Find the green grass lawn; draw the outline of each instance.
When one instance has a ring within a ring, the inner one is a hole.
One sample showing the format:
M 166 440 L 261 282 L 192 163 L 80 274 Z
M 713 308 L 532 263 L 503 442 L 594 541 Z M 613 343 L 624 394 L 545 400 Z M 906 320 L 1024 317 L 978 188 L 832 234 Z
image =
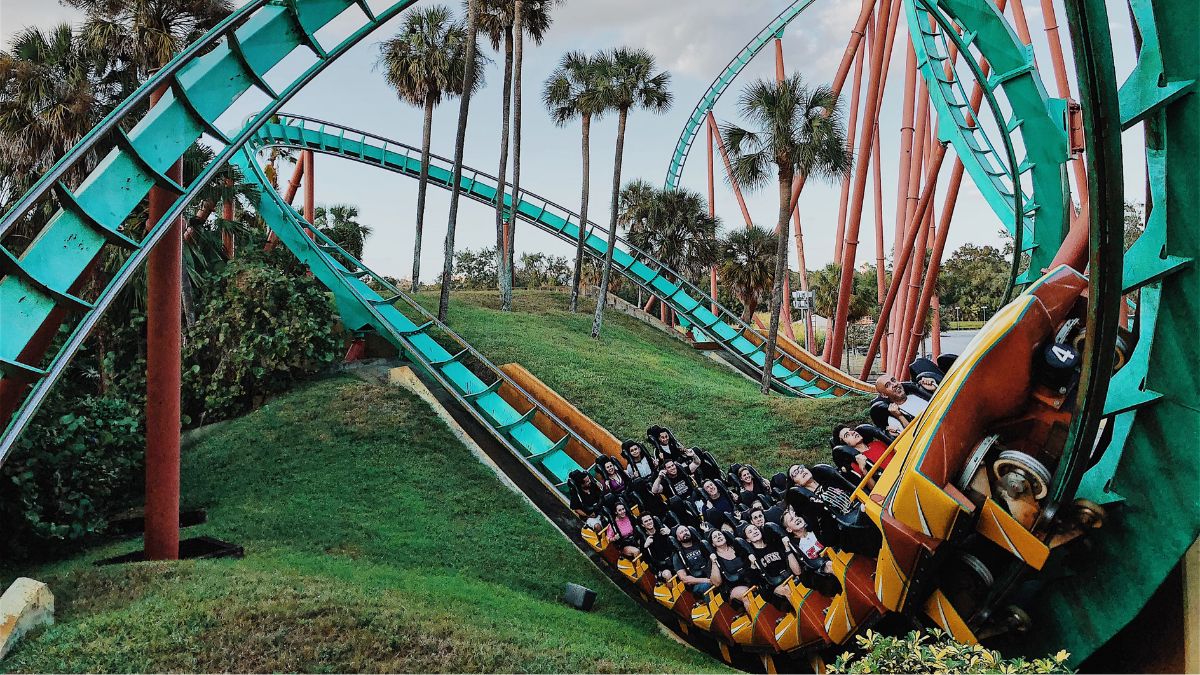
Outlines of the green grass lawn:
M 9 672 L 316 671 L 668 672 L 723 671 L 722 665 L 662 634 L 656 622 L 606 580 L 600 572 L 526 502 L 508 490 L 451 435 L 424 402 L 407 392 L 345 377 L 318 381 L 226 426 L 185 452 L 183 494 L 186 505 L 208 507 L 209 524 L 187 530 L 187 535 L 209 534 L 244 545 L 246 559 L 93 567 L 91 561 L 141 547 L 133 541 L 100 546 L 66 562 L 0 571 L 0 583 L 22 574 L 47 582 L 56 596 L 57 623 L 26 640 L 0 666 Z M 568 580 L 600 590 L 595 611 L 580 613 L 556 600 Z
M 24 568 L 0 568 L 0 584 L 22 574 L 47 582 L 57 597 L 57 624 L 32 636 L 0 665 L 0 672 L 163 671 L 377 671 L 674 672 L 721 671 L 722 665 L 674 641 L 521 498 L 508 491 L 442 426 L 425 403 L 403 391 L 342 377 L 312 383 L 218 429 L 184 453 L 184 504 L 208 508 L 209 524 L 187 530 L 187 535 L 208 534 L 245 545 L 246 559 L 95 568 L 91 561 L 141 547 L 135 540 L 98 546 L 71 560 Z M 670 426 L 684 442 L 711 449 L 721 462 L 751 461 L 768 473 L 797 461 L 829 461 L 827 438 L 834 422 L 865 419 L 865 398 L 815 401 L 760 396 L 756 384 L 656 329 L 616 312 L 608 312 L 602 341 L 589 339 L 590 312 L 571 315 L 560 291 L 517 291 L 515 313 L 500 313 L 494 293 L 456 293 L 450 324 L 497 363 L 517 361 L 616 434 L 639 439 L 654 422 Z M 601 591 L 593 613 L 580 613 L 557 601 L 567 580 Z
M 568 297 L 560 291 L 516 290 L 513 313 L 501 312 L 495 292 L 455 292 L 450 310 L 449 325 L 496 363 L 518 362 L 620 438 L 643 438 L 647 427 L 656 423 L 670 427 L 682 442 L 710 450 L 722 464 L 750 461 L 761 470 L 775 472 L 794 462 L 830 461 L 829 436 L 834 425 L 842 421 L 867 421 L 867 398 L 855 396 L 826 400 L 808 400 L 760 395 L 757 384 L 662 332 L 616 311 L 607 311 L 600 342 L 590 339 L 593 300 L 580 303 L 586 310 L 574 315 L 566 311 Z M 420 299 L 427 307 L 436 307 L 437 296 L 423 293 Z

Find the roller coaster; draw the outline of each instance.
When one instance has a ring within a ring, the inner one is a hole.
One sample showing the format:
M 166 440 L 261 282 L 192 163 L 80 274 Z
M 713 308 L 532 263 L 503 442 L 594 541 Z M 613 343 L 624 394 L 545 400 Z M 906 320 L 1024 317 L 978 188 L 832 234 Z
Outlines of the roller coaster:
M 1200 130 L 1192 30 L 1200 18 L 1200 7 L 1185 0 L 1130 0 L 1137 64 L 1122 83 L 1114 70 L 1109 10 L 1101 0 L 1066 2 L 1079 102 L 1068 101 L 1066 73 L 1056 72 L 1061 97 L 1047 95 L 1018 0 L 1010 22 L 1000 0 L 864 0 L 833 87 L 840 90 L 856 57 L 868 72 L 856 172 L 843 191 L 850 206 L 840 217 L 840 259 L 853 269 L 878 105 L 901 8 L 910 32 L 912 73 L 924 81 L 916 130 L 905 124 L 914 177 L 902 190 L 910 226 L 897 228 L 894 268 L 907 271 L 930 245 L 932 201 L 947 146 L 1015 241 L 1012 302 L 996 313 L 957 359 L 925 412 L 888 447 L 889 457 L 852 491 L 881 540 L 873 554 L 827 550 L 841 589 L 827 593 L 792 583 L 791 606 L 779 606 L 755 590 L 737 610 L 719 594 L 693 595 L 676 580 L 657 581 L 640 559 L 624 560 L 598 529 L 575 531 L 666 624 L 735 666 L 772 669 L 808 667 L 870 625 L 935 624 L 962 641 L 983 641 L 1016 652 L 1043 653 L 1065 647 L 1077 662 L 1092 654 L 1135 616 L 1200 533 L 1197 478 L 1187 442 L 1200 427 L 1200 383 L 1186 336 L 1196 329 L 1197 165 L 1193 154 Z M 393 344 L 473 418 L 565 509 L 572 474 L 619 450 L 595 444 L 544 394 L 497 367 L 400 289 L 341 249 L 292 208 L 267 180 L 257 154 L 274 146 L 337 155 L 414 178 L 420 171 L 420 153 L 404 143 L 309 118 L 281 114 L 282 107 L 329 64 L 413 3 L 380 0 L 252 0 L 170 61 L 64 156 L 0 219 L 0 411 L 8 421 L 0 442 L 0 464 L 109 304 L 155 250 L 179 245 L 178 219 L 199 189 L 230 162 L 261 188 L 258 212 L 272 232 L 331 292 L 348 331 L 375 331 Z M 632 283 L 673 309 L 682 328 L 751 374 L 769 367 L 776 393 L 823 398 L 866 392 L 868 384 L 794 343 L 768 364 L 763 333 L 645 252 L 618 237 L 613 266 Z M 462 167 L 461 194 L 488 205 L 503 204 L 519 220 L 571 242 L 583 231 L 586 254 L 602 258 L 608 249 L 606 230 L 533 193 L 499 195 L 494 177 Z M 888 371 L 903 369 L 928 298 L 918 265 L 903 303 L 904 273 L 880 291 L 881 317 L 872 347 L 890 352 Z M 748 43 L 715 80 L 688 118 L 668 170 L 668 185 L 678 184 L 689 151 L 721 95 L 753 56 L 813 2 L 794 2 Z M 1121 132 L 1140 125 L 1145 135 L 1148 219 L 1135 245 L 1121 250 L 1125 190 Z M 170 170 L 186 149 L 202 137 L 221 148 L 189 185 Z M 97 259 L 111 247 L 128 251 L 124 264 L 90 297 L 80 297 Z M 217 118 L 252 88 L 267 102 L 233 132 L 218 128 Z M 15 251 L 10 233 L 36 210 L 55 212 L 29 244 Z M 125 228 L 130 216 L 152 191 L 163 208 L 141 236 Z M 77 185 L 66 178 L 102 140 L 115 146 Z M 429 170 L 431 184 L 453 189 L 454 163 L 435 156 Z M 291 77 L 272 69 L 297 50 L 312 63 Z M 316 36 L 336 19 L 355 26 L 337 42 Z

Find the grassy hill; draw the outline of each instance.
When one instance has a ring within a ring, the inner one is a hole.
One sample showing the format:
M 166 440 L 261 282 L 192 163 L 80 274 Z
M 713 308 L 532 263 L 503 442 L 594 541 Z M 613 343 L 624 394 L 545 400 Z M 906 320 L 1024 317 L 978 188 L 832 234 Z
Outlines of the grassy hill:
M 599 343 L 589 338 L 594 300 L 581 303 L 586 311 L 571 315 L 567 310 L 567 296 L 560 291 L 516 291 L 513 312 L 500 312 L 496 292 L 456 292 L 449 314 L 449 325 L 497 364 L 516 360 L 620 438 L 642 438 L 648 425 L 661 424 L 670 427 L 683 443 L 705 447 L 723 463 L 750 461 L 761 469 L 782 470 L 795 461 L 829 461 L 828 438 L 836 422 L 867 420 L 867 400 L 861 396 L 830 400 L 808 400 L 760 395 L 757 384 L 672 337 L 633 318 L 609 310 Z M 436 308 L 436 295 L 421 295 L 421 302 Z
M 243 544 L 246 559 L 93 567 L 90 561 L 139 547 L 136 541 L 101 546 L 75 559 L 31 569 L 8 569 L 0 574 L 3 584 L 22 574 L 48 582 L 56 596 L 58 623 L 20 645 L 0 666 L 9 672 L 164 671 L 668 672 L 723 671 L 722 665 L 662 634 L 656 622 L 629 600 L 523 499 L 509 491 L 444 428 L 424 402 L 404 391 L 339 377 L 310 385 L 224 427 L 184 454 L 184 502 L 208 507 L 210 523 L 187 531 L 208 534 Z M 600 590 L 594 612 L 580 613 L 556 600 L 568 580 Z
M 22 574 L 48 582 L 57 599 L 58 623 L 26 641 L 0 665 L 0 672 L 163 671 L 357 671 L 708 672 L 724 670 L 721 664 L 674 641 L 522 499 L 508 491 L 442 426 L 425 403 L 403 391 L 340 377 L 313 383 L 219 429 L 184 453 L 184 504 L 208 508 L 209 524 L 188 530 L 187 535 L 208 534 L 245 545 L 246 559 L 94 568 L 91 561 L 140 548 L 136 540 L 97 546 L 70 560 L 35 567 L 0 568 L 0 584 Z M 793 462 L 825 460 L 829 430 L 838 421 L 865 417 L 864 398 L 819 401 L 760 396 L 756 384 L 666 334 L 616 312 L 608 313 L 601 342 L 589 339 L 591 313 L 569 314 L 562 292 L 517 291 L 515 313 L 500 313 L 494 293 L 456 293 L 450 323 L 495 362 L 518 361 L 620 437 L 641 437 L 649 424 L 667 424 L 686 442 L 708 448 L 723 462 L 750 461 L 770 472 Z M 567 580 L 598 589 L 601 597 L 593 613 L 579 613 L 557 601 Z

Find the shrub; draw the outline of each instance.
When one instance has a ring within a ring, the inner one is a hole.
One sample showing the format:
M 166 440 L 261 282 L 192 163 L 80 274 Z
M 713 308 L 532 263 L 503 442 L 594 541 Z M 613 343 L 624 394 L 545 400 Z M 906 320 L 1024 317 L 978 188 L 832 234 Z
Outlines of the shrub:
M 997 652 L 978 645 L 961 644 L 939 629 L 932 629 L 924 635 L 916 631 L 910 632 L 904 638 L 883 635 L 870 630 L 854 639 L 861 654 L 843 653 L 829 668 L 829 673 L 926 673 L 935 672 L 974 673 L 1011 673 L 1030 674 L 1072 672 L 1064 665 L 1070 655 L 1065 651 L 1060 651 L 1052 657 L 1029 660 L 1023 658 L 1005 659 Z
M 34 551 L 40 554 L 48 554 L 68 543 L 102 531 L 107 517 L 141 480 L 144 452 L 144 421 L 141 408 L 123 398 L 92 396 L 66 399 L 54 395 L 19 439 L 12 455 L 0 474 L 0 519 L 0 558 L 25 556 Z
M 322 286 L 311 277 L 290 274 L 262 261 L 240 259 L 228 264 L 208 290 L 203 311 L 186 334 L 184 348 L 184 412 L 196 425 L 241 415 L 261 403 L 267 396 L 285 391 L 301 379 L 334 363 L 340 342 L 335 311 Z

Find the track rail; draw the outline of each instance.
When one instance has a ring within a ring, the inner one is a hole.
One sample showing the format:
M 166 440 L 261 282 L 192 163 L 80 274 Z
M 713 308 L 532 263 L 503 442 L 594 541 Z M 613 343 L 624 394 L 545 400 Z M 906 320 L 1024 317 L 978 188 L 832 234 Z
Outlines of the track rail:
M 664 183 L 667 188 L 674 188 L 678 187 L 682 172 L 691 148 L 708 112 L 712 109 L 731 83 L 750 61 L 776 36 L 781 35 L 784 28 L 812 4 L 815 0 L 795 0 L 770 22 L 735 55 L 710 85 L 703 96 L 698 100 L 681 132 L 669 165 Z
M 5 319 L 0 336 L 0 400 L 16 402 L 13 413 L 0 440 L 0 465 L 7 457 L 15 441 L 106 308 L 121 290 L 195 194 L 282 105 L 333 61 L 415 1 L 393 2 L 376 12 L 363 0 L 255 0 L 226 18 L 147 81 L 59 161 L 0 220 L 0 311 Z M 223 147 L 189 186 L 178 185 L 164 174 L 194 142 L 206 134 Z M 59 209 L 19 257 L 4 246 L 4 237 L 34 206 L 55 198 Z M 177 195 L 162 219 L 138 239 L 125 229 L 126 221 L 155 184 Z M 109 245 L 128 250 L 132 253 L 94 299 L 74 295 L 85 285 L 97 260 Z M 223 133 L 216 125 L 219 117 L 250 89 L 257 89 L 267 100 L 234 134 Z M 116 145 L 77 186 L 67 186 L 61 178 L 109 134 Z M 355 19 L 354 30 L 328 48 L 316 34 L 340 16 Z M 290 79 L 275 72 L 273 68 L 296 52 L 307 54 L 312 63 Z M 68 317 L 75 319 L 69 335 L 45 364 L 43 356 L 57 327 Z M 139 107 L 156 90 L 166 91 L 159 103 L 139 118 Z
M 753 371 L 760 372 L 765 360 L 763 350 L 764 336 L 754 328 L 742 322 L 736 314 L 718 303 L 716 315 L 710 309 L 711 298 L 674 271 L 618 235 L 618 247 L 614 253 L 614 266 L 639 287 L 670 305 L 698 332 L 723 346 L 729 356 Z M 252 142 L 257 148 L 282 147 L 306 149 L 351 159 L 415 178 L 420 175 L 420 149 L 401 142 L 326 122 L 298 116 L 280 116 L 277 121 L 262 127 Z M 776 390 L 787 395 L 821 397 L 867 391 L 867 385 L 847 376 L 819 361 L 816 356 L 801 351 L 799 358 L 785 354 L 776 359 L 773 368 Z M 578 235 L 578 215 L 564 207 L 523 189 L 515 210 L 517 217 L 569 243 L 574 243 Z M 483 172 L 464 166 L 463 194 L 478 202 L 494 205 L 498 190 L 495 178 Z M 589 221 L 585 237 L 585 251 L 595 258 L 602 259 L 607 249 L 607 229 Z M 451 160 L 431 154 L 429 177 L 430 183 L 449 190 L 453 166 Z M 512 195 L 505 194 L 505 205 L 512 209 Z
M 1032 49 L 1022 43 L 993 3 L 970 0 L 905 0 L 907 22 L 921 73 L 938 117 L 939 139 L 950 142 L 986 201 L 1015 239 L 1013 282 L 1022 284 L 1037 278 L 1051 263 L 1067 231 L 1069 211 L 1066 176 L 1068 145 L 1065 127 L 1066 101 L 1048 97 L 1035 65 Z M 956 69 L 948 69 L 952 46 L 982 91 L 987 108 L 995 122 L 995 140 L 971 113 L 970 100 Z M 1022 253 L 1029 253 L 1030 261 L 1024 276 L 1016 276 Z M 984 62 L 993 70 L 990 76 L 985 75 Z
M 240 153 L 236 161 L 246 175 L 259 184 L 260 196 L 258 211 L 266 224 L 334 295 L 348 329 L 356 332 L 370 327 L 394 345 L 454 398 L 458 405 L 482 425 L 548 489 L 566 505 L 566 480 L 571 470 L 579 470 L 599 456 L 600 452 L 477 350 L 408 295 L 359 261 L 306 221 L 271 187 L 260 167 L 247 153 Z M 531 411 L 521 414 L 497 393 L 501 385 L 507 385 L 529 404 Z M 534 414 L 540 414 L 565 431 L 563 438 L 551 439 L 534 425 Z M 572 439 L 589 455 L 582 463 L 567 453 L 566 445 Z

